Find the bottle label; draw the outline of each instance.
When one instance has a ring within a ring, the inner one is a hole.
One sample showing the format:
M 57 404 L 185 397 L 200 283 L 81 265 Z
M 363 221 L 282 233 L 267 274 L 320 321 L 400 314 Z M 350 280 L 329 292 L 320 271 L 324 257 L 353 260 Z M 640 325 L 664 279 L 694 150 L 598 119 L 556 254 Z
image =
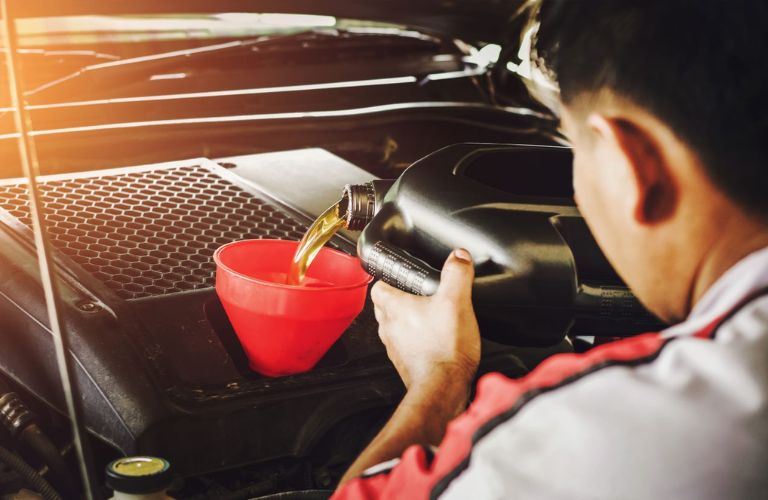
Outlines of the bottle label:
M 388 246 L 383 242 L 379 241 L 366 253 L 365 268 L 368 273 L 390 285 L 407 292 L 418 295 L 432 295 L 436 290 L 439 280 L 439 276 L 435 277 L 436 271 L 412 257 L 405 252 Z

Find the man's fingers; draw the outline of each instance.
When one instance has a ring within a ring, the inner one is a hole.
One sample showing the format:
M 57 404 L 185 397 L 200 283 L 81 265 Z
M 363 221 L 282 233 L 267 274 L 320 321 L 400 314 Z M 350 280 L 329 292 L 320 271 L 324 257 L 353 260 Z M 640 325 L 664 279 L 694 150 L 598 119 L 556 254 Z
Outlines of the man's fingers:
M 464 249 L 458 249 L 453 251 L 444 264 L 441 274 L 441 280 L 436 295 L 450 300 L 459 301 L 471 300 L 471 292 L 474 275 L 474 269 L 470 253 Z
M 441 274 L 441 280 L 436 295 L 457 302 L 471 300 L 471 290 L 474 277 L 474 268 L 469 251 L 462 249 L 453 251 L 444 264 Z M 375 305 L 385 311 L 393 301 L 417 298 L 406 292 L 402 291 L 379 280 L 371 289 L 371 297 Z

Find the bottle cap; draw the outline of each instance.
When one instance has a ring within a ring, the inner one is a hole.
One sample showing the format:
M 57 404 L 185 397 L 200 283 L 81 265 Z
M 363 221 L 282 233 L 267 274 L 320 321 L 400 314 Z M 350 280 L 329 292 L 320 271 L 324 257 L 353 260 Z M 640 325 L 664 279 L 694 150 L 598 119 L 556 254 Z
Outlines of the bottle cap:
M 166 490 L 170 485 L 172 480 L 170 463 L 162 458 L 147 456 L 132 456 L 120 458 L 109 463 L 106 468 L 107 486 L 116 491 L 131 494 L 147 494 Z
M 345 226 L 347 230 L 356 231 L 360 231 L 368 224 L 375 214 L 376 208 L 375 204 L 376 200 L 376 195 L 373 183 L 369 182 L 364 184 L 349 184 L 344 187 L 341 200 L 339 204 L 339 216 L 346 220 Z

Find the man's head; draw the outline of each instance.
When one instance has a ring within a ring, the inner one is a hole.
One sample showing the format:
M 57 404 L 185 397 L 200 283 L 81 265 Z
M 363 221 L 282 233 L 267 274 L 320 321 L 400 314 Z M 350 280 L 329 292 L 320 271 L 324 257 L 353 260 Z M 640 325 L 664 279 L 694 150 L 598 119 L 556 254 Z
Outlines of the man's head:
M 706 286 L 746 251 L 765 245 L 768 210 L 768 2 L 745 0 L 543 0 L 532 3 L 539 26 L 532 48 L 534 61 L 560 88 L 560 113 L 563 129 L 574 148 L 574 185 L 578 205 L 605 253 L 637 295 L 653 311 L 666 320 L 682 319 Z

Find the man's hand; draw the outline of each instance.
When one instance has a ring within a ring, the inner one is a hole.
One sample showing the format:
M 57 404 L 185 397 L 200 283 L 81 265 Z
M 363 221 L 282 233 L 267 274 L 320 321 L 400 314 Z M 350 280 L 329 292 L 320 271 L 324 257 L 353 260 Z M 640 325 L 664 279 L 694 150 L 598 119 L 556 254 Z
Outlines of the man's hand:
M 448 423 L 465 408 L 469 388 L 480 360 L 480 340 L 478 326 L 471 303 L 471 287 L 474 276 L 472 261 L 467 250 L 455 250 L 443 266 L 440 285 L 436 294 L 430 297 L 419 297 L 398 290 L 381 282 L 374 286 L 371 293 L 379 326 L 379 334 L 395 367 L 406 385 L 407 393 L 386 425 L 352 465 L 341 480 L 342 484 L 361 474 L 364 470 L 376 464 L 400 456 L 407 447 L 414 444 L 437 445 L 442 438 Z
M 446 261 L 442 271 L 440 286 L 432 297 L 419 297 L 396 289 L 382 282 L 376 283 L 370 292 L 375 306 L 375 316 L 379 323 L 379 334 L 390 358 L 408 389 L 433 383 L 437 380 L 448 378 L 455 382 L 457 377 L 468 386 L 474 376 L 480 359 L 480 343 L 479 330 L 471 301 L 471 288 L 474 276 L 474 271 L 470 255 L 466 250 L 461 249 L 453 252 Z

